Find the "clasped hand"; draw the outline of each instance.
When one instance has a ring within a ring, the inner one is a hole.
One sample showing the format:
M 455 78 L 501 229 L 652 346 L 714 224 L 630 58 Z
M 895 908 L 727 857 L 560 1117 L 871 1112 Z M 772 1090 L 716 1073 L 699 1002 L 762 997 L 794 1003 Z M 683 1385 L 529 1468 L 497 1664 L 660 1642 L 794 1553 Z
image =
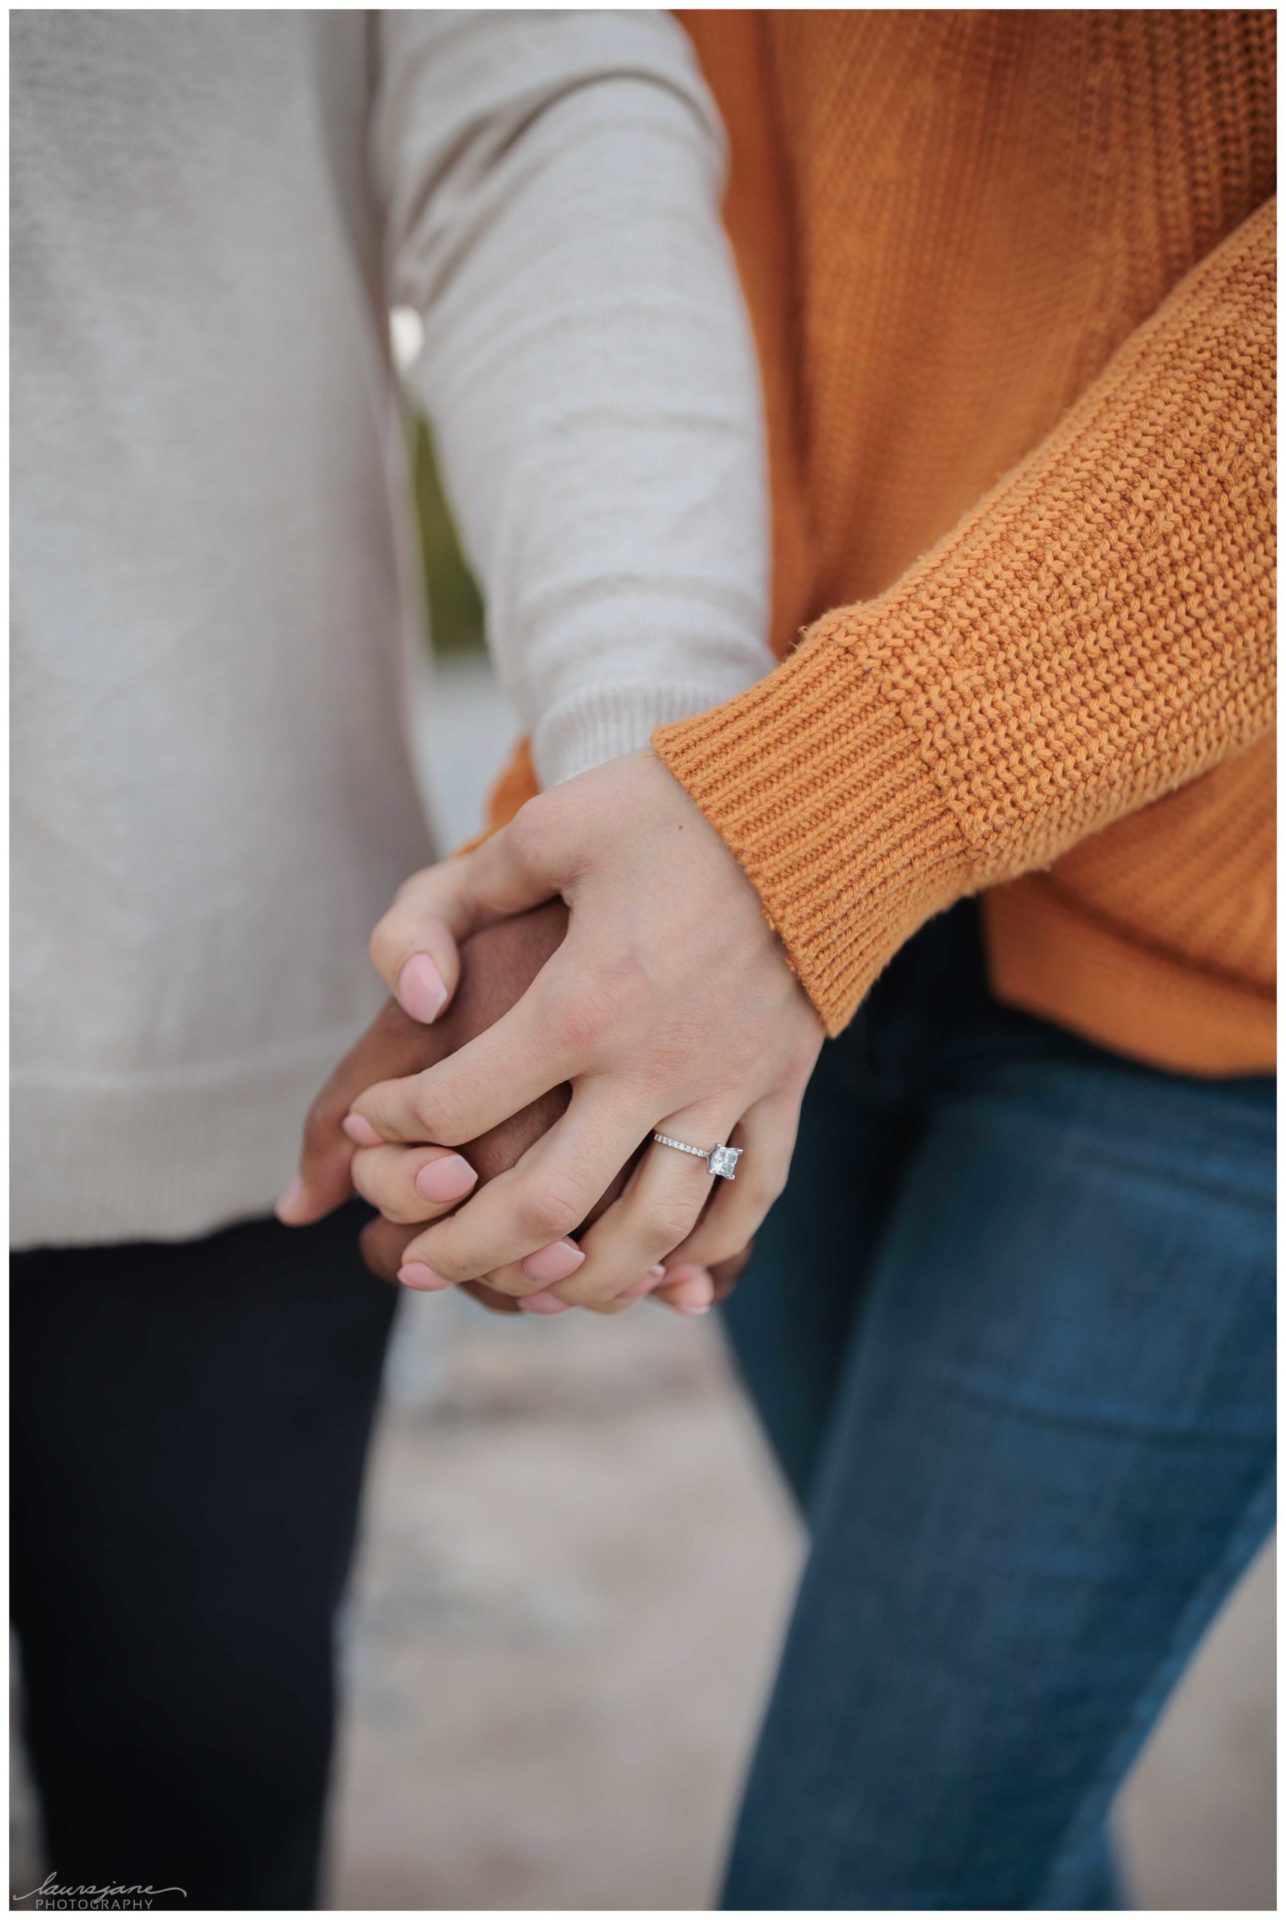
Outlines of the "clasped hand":
M 438 1019 L 460 987 L 462 942 L 558 897 L 568 905 L 567 932 L 511 1007 L 446 1058 L 366 1087 L 345 1116 L 354 1186 L 400 1228 L 430 1222 L 400 1247 L 399 1279 L 424 1290 L 469 1282 L 538 1310 L 581 1305 L 614 1312 L 657 1284 L 657 1269 L 715 1268 L 745 1248 L 786 1179 L 804 1090 L 824 1036 L 743 871 L 679 784 L 651 754 L 616 760 L 528 802 L 513 821 L 475 849 L 418 873 L 404 885 L 371 939 L 374 964 L 408 1014 L 422 1023 Z M 455 1151 L 549 1102 L 538 1133 L 506 1170 L 477 1187 L 475 1169 Z M 728 1140 L 744 1149 L 735 1181 L 713 1184 L 703 1160 L 646 1142 L 657 1129 L 704 1148 Z

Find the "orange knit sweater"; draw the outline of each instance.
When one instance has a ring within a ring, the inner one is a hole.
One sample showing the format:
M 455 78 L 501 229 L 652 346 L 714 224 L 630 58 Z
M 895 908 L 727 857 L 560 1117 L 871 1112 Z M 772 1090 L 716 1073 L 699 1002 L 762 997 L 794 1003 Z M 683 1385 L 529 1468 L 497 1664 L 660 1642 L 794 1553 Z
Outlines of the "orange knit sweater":
M 1131 1055 L 1197 1073 L 1267 1070 L 1273 1063 L 1273 747 L 1274 19 L 1268 12 L 800 12 L 684 14 L 729 128 L 732 168 L 727 214 L 761 350 L 773 470 L 776 639 L 783 666 L 726 706 L 658 731 L 653 745 L 743 863 L 828 1029 L 842 1028 L 887 960 L 925 919 L 963 895 L 982 891 L 993 984 L 998 995 Z

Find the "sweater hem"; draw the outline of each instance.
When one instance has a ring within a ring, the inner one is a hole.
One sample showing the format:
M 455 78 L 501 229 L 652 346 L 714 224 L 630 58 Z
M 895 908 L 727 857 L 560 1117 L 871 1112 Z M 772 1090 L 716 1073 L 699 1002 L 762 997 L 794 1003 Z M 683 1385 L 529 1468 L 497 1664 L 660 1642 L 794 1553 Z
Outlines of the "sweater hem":
M 1207 971 L 1184 959 L 1138 943 L 1065 900 L 1036 874 L 985 893 L 982 903 L 990 982 L 997 998 L 1016 1009 L 1043 1018 L 1117 1054 L 1163 1070 L 1213 1078 L 1275 1073 L 1276 1061 L 1276 1013 L 1273 993 Z
M 268 1215 L 297 1163 L 305 1112 L 339 1056 L 361 1031 L 360 1019 L 345 1042 L 328 1033 L 281 1063 L 216 1068 L 175 1081 L 82 1082 L 42 1079 L 38 1072 L 14 1073 L 10 1175 L 10 1240 L 14 1249 L 198 1238 L 239 1221 Z

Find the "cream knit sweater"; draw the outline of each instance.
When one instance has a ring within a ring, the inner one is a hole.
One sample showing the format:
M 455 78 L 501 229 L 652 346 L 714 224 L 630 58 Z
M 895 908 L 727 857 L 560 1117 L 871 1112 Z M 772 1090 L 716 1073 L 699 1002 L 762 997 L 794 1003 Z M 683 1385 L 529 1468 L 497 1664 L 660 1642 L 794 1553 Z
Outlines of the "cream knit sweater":
M 660 14 L 124 12 L 18 14 L 13 29 L 13 1236 L 18 1245 L 189 1236 L 267 1209 L 289 1169 L 306 1100 L 380 999 L 365 941 L 398 880 L 432 853 L 404 739 L 406 659 L 421 622 L 404 516 L 403 425 L 386 340 L 390 305 L 414 304 L 426 328 L 415 384 L 435 424 L 465 543 L 485 583 L 492 643 L 547 784 L 646 740 L 653 726 L 723 701 L 766 670 L 766 508 L 754 357 L 718 215 L 722 157 L 715 114 L 678 26 Z

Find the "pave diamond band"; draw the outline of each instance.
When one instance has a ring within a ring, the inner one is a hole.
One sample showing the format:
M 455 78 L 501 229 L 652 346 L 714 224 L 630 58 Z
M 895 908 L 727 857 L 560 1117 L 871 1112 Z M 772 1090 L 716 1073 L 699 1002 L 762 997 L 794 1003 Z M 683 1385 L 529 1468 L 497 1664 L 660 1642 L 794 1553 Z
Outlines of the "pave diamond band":
M 735 1169 L 743 1149 L 720 1144 L 711 1149 L 697 1147 L 660 1132 L 654 1132 L 653 1140 L 657 1143 L 705 1160 L 708 1171 L 712 1176 L 735 1180 Z

